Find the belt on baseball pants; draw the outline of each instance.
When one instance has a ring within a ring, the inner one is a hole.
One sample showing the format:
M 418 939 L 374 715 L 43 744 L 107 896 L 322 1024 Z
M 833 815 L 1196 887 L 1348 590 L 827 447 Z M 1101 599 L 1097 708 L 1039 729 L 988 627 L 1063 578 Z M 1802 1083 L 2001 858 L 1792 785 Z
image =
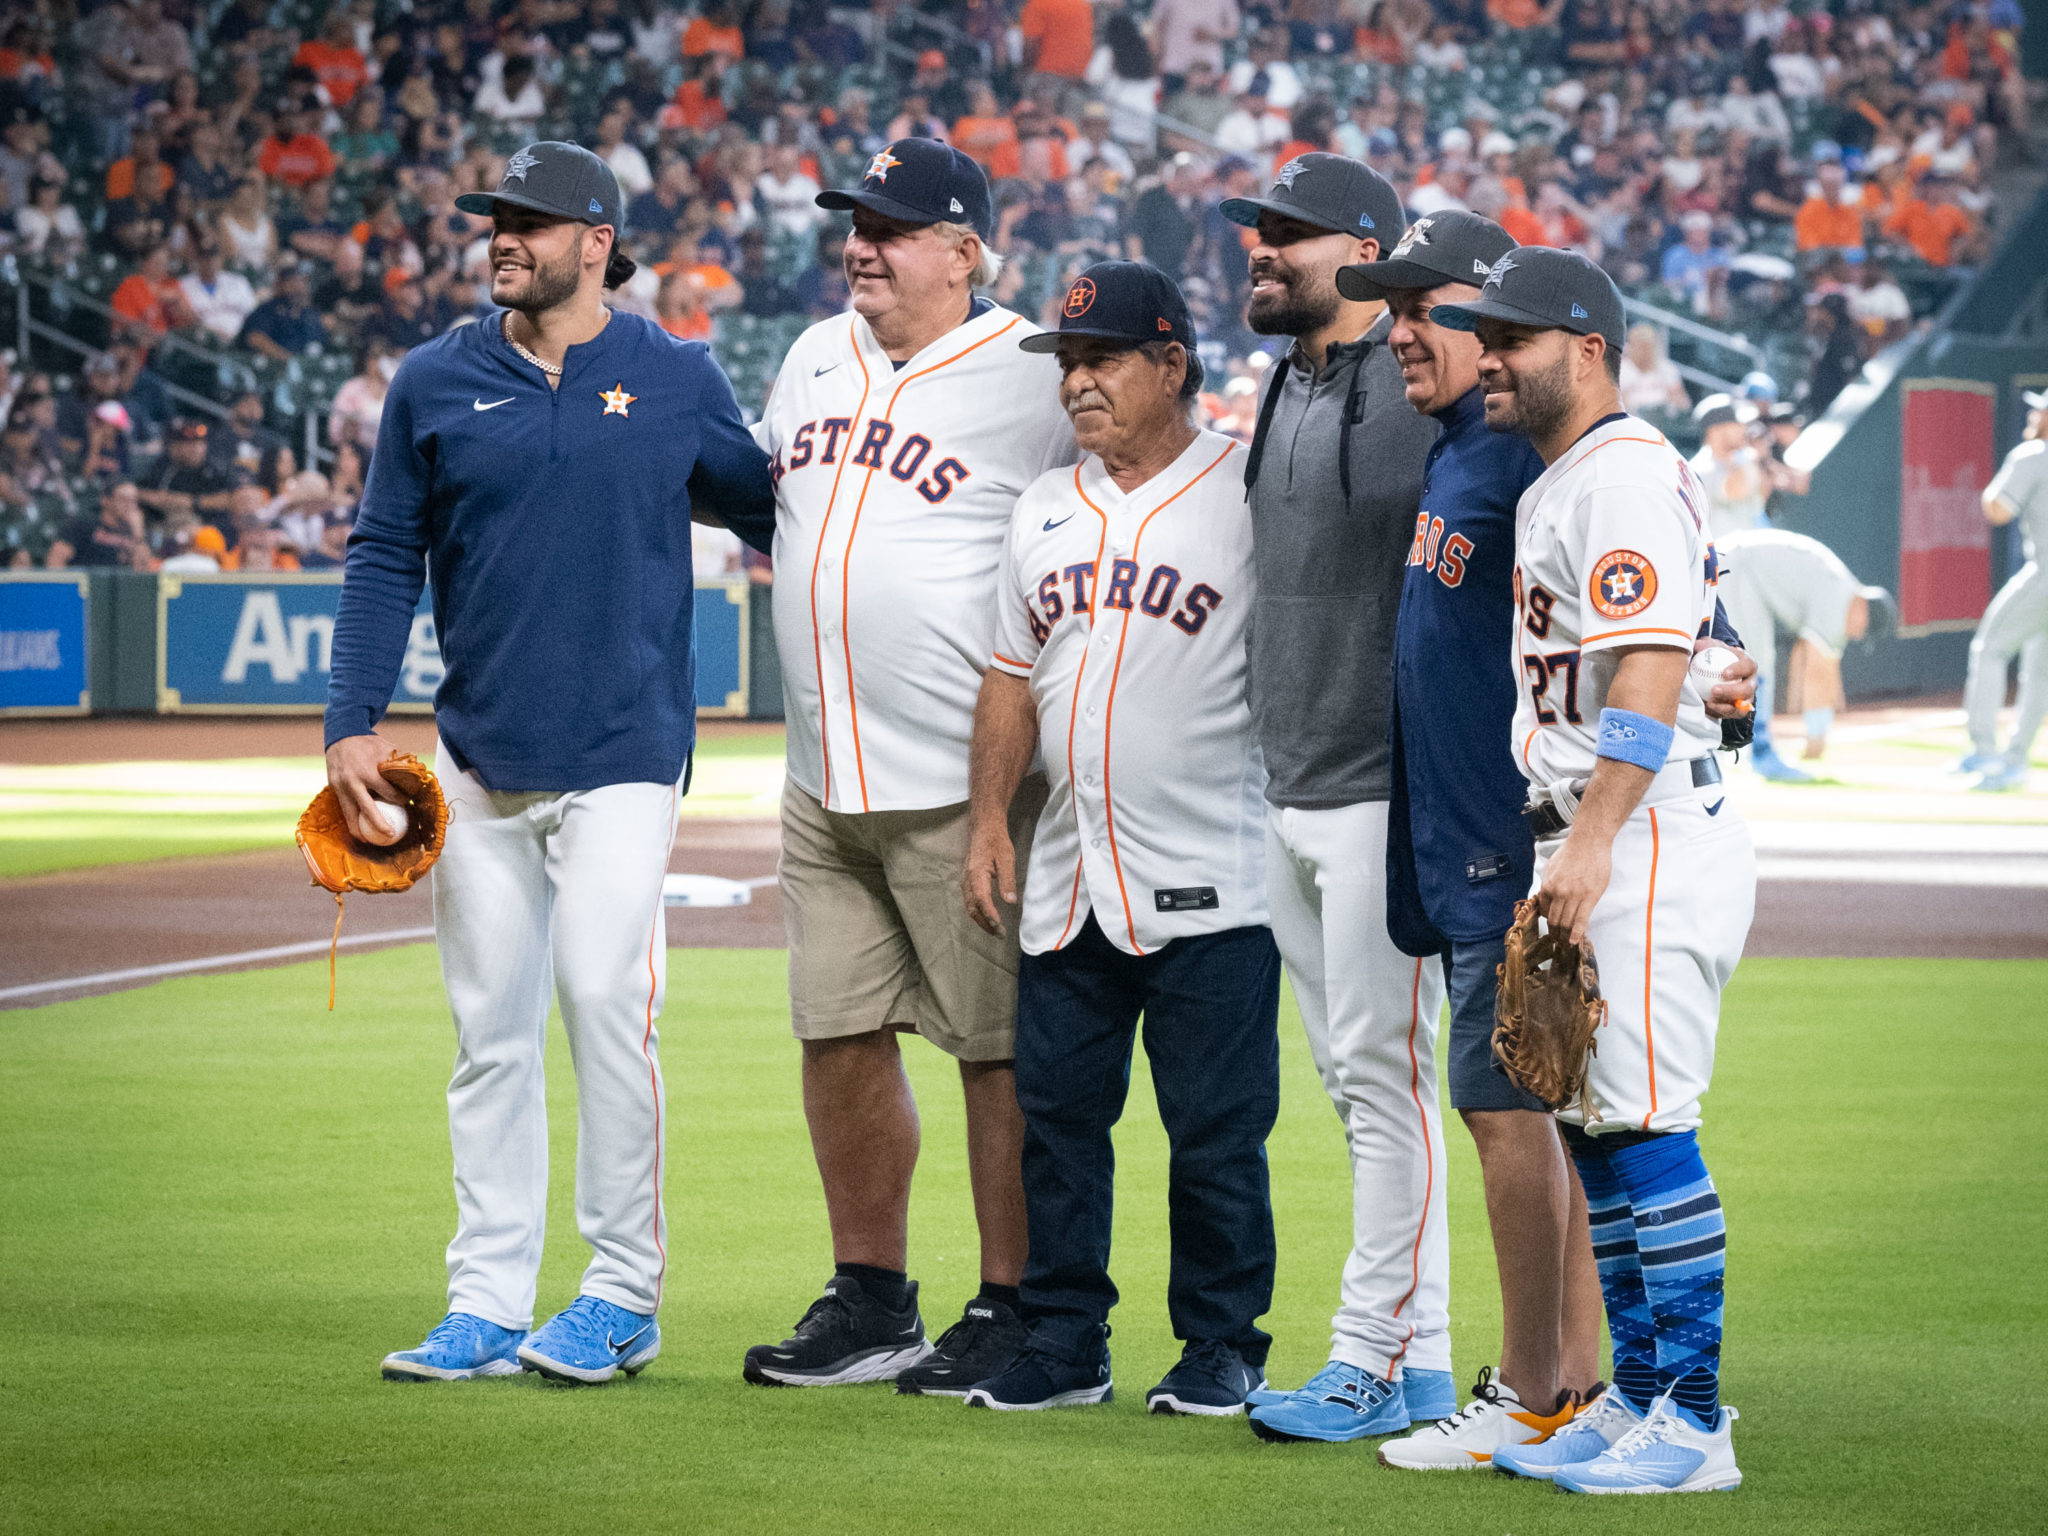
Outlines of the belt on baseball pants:
M 1579 801 L 1588 786 L 1589 778 L 1576 778 L 1544 786 L 1532 786 L 1521 814 L 1526 818 L 1533 838 L 1540 842 L 1559 836 L 1567 830 L 1573 821 Z M 1718 758 L 1710 753 L 1681 763 L 1667 765 L 1657 779 L 1688 777 L 1691 787 L 1696 790 L 1723 781 Z

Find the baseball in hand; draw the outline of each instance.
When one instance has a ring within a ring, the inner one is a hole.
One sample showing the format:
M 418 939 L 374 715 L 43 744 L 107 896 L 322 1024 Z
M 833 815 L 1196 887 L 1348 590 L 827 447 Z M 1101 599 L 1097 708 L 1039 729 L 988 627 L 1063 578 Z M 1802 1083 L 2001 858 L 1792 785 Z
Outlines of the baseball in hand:
M 1712 645 L 1694 654 L 1690 666 L 1691 673 L 1698 691 L 1702 698 L 1710 697 L 1713 689 L 1724 680 L 1723 673 L 1740 660 L 1734 651 L 1724 646 Z
M 378 801 L 373 803 L 371 810 L 371 819 L 375 822 L 377 830 L 381 831 L 389 840 L 394 841 L 403 836 L 407 829 L 409 822 L 406 807 Z

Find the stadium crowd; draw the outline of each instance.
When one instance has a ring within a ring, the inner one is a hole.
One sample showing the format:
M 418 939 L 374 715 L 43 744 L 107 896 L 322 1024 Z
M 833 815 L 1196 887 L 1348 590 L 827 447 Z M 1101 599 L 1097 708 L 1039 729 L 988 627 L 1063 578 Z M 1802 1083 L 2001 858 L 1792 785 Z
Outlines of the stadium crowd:
M 947 138 L 986 167 L 997 193 L 1000 302 L 1040 319 L 1074 272 L 1108 255 L 1142 257 L 1182 282 L 1204 342 L 1210 423 L 1249 438 L 1270 343 L 1244 327 L 1246 232 L 1217 213 L 1219 199 L 1263 188 L 1294 154 L 1327 148 L 1368 161 L 1397 185 L 1413 217 L 1462 206 L 1498 219 L 1519 241 L 1582 249 L 1646 304 L 1746 340 L 1759 407 L 1783 397 L 1762 448 L 1829 404 L 1875 349 L 1905 334 L 1996 238 L 1989 178 L 2001 155 L 2025 152 L 2016 1 L 1552 0 L 972 0 L 923 6 L 778 0 L 679 6 L 644 0 L 19 0 L 0 23 L 0 243 L 35 316 L 91 344 L 73 353 L 46 343 L 0 372 L 0 564 L 181 570 L 336 567 L 390 380 L 408 348 L 486 313 L 486 222 L 455 210 L 457 194 L 496 187 L 509 152 L 542 136 L 588 143 L 612 165 L 629 199 L 623 243 L 642 269 L 614 300 L 716 349 L 752 414 L 796 332 L 846 305 L 841 222 L 812 201 L 900 136 Z M 1623 385 L 1630 405 L 1688 436 L 1693 399 L 1663 329 L 1645 324 L 1632 337 Z

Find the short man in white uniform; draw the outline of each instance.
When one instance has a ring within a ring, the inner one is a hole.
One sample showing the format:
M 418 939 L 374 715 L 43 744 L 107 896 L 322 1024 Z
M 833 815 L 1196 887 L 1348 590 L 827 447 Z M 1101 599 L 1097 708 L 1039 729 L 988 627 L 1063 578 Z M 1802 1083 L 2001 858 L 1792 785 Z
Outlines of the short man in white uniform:
M 1778 528 L 1761 527 L 1716 538 L 1718 591 L 1730 622 L 1764 662 L 1758 677 L 1756 705 L 1759 727 L 1765 724 L 1774 706 L 1775 634 L 1781 628 L 1796 637 L 1791 670 L 1805 726 L 1805 759 L 1822 757 L 1840 693 L 1840 659 L 1847 643 L 1863 639 L 1869 630 L 1871 604 L 1889 599 L 1883 588 L 1862 584 L 1833 551 L 1813 537 Z
M 995 640 L 975 717 L 973 839 L 963 882 L 967 908 L 993 934 L 1018 887 L 1007 809 L 1041 745 L 1051 781 L 1025 884 L 1017 1032 L 1017 1087 L 1027 1124 L 1023 1164 L 1031 1246 L 1021 1294 L 1029 1338 L 1015 1359 L 967 1392 L 970 1406 L 1027 1410 L 1107 1402 L 1111 1393 L 1107 1318 L 1119 1295 L 1109 1276 L 1114 1150 L 1139 1023 L 1168 1140 L 1172 1265 L 1166 1302 L 1183 1356 L 1146 1397 L 1151 1412 L 1234 1416 L 1261 1382 L 1270 1338 L 1255 1323 L 1272 1301 L 1274 1239 L 1264 1144 L 1278 1111 L 1277 1005 L 1280 968 L 1263 888 L 1263 765 L 1248 709 L 1245 634 L 1254 574 L 1241 445 L 1190 423 L 1202 376 L 1187 308 L 1171 279 L 1145 264 L 1114 261 L 1094 264 L 1068 288 L 1059 334 L 1024 338 L 1026 351 L 1058 350 L 1064 403 L 1088 458 L 1039 479 L 1016 506 L 999 590 Z
M 1746 827 L 1724 795 L 1714 751 L 1721 736 L 1690 663 L 1694 641 L 1713 618 L 1713 544 L 1698 476 L 1659 432 L 1621 411 L 1616 380 L 1625 322 L 1613 281 L 1577 253 L 1522 247 L 1497 261 L 1478 299 L 1433 310 L 1437 324 L 1478 330 L 1488 427 L 1526 433 L 1547 467 L 1517 503 L 1515 668 L 1522 680 L 1511 748 L 1530 785 L 1538 909 L 1550 926 L 1594 947 L 1608 1008 L 1582 1101 L 1560 1114 L 1584 1186 L 1615 1358 L 1613 1387 L 1545 1442 L 1496 1450 L 1492 1465 L 1582 1493 L 1705 1491 L 1740 1483 L 1719 1383 L 1725 1232 L 1719 1200 L 1695 1139 L 1712 1067 L 1721 991 L 1737 965 L 1755 904 L 1755 853 Z
M 1962 767 L 1984 774 L 1976 788 L 1994 790 L 2025 788 L 2032 744 L 2048 706 L 2048 575 L 2041 567 L 2041 552 L 2048 547 L 2048 389 L 2023 396 L 2029 410 L 2023 441 L 2011 451 L 1981 499 L 1986 518 L 1995 525 L 2019 522 L 2023 561 L 1986 610 L 1971 644 L 1966 694 L 1972 750 Z M 2005 698 L 2007 669 L 2015 653 L 2021 657 L 2018 705 L 2010 737 L 2002 751 L 1997 745 L 1997 714 Z
M 958 878 L 967 853 L 968 752 L 975 701 L 987 655 L 998 565 L 1017 496 L 1046 470 L 1074 461 L 1073 440 L 1050 359 L 1021 353 L 1015 344 L 1037 328 L 975 293 L 996 277 L 989 184 L 974 161 L 935 140 L 901 139 L 873 156 L 857 189 L 819 193 L 820 206 L 854 212 L 845 258 L 854 311 L 808 329 L 786 357 L 758 433 L 777 478 L 774 615 L 789 730 L 780 878 L 789 934 L 793 1028 L 802 1045 L 804 1103 L 832 1230 L 836 1274 L 789 1339 L 748 1350 L 743 1374 L 757 1384 L 824 1385 L 892 1379 L 904 1390 L 958 1394 L 1021 1339 L 1014 1306 L 1026 1248 L 1013 1061 L 1016 944 L 978 929 L 959 903 Z M 898 1031 L 917 1031 L 959 1061 L 966 1102 L 969 1164 L 981 1241 L 981 1291 L 932 1352 L 907 1272 L 909 1191 L 919 1148 L 918 1113 L 899 1057 Z M 1027 839 L 1044 791 L 1036 774 L 1019 791 L 1017 835 Z

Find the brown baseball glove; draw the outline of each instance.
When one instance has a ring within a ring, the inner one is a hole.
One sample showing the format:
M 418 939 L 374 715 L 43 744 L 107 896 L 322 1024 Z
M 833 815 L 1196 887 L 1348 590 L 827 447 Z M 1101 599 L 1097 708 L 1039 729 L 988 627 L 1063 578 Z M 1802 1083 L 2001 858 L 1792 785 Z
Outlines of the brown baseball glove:
M 1600 992 L 1594 955 L 1590 944 L 1571 945 L 1561 932 L 1539 932 L 1535 902 L 1525 899 L 1517 904 L 1514 923 L 1505 938 L 1505 962 L 1499 966 L 1493 1048 L 1511 1080 L 1555 1111 L 1582 1102 L 1589 1061 L 1597 1048 L 1596 1031 L 1605 1022 L 1607 1006 Z M 1588 1119 L 1599 1118 L 1587 1104 Z
M 362 842 L 350 830 L 332 786 L 322 789 L 299 819 L 295 836 L 315 883 L 337 894 L 353 890 L 377 893 L 406 891 L 433 866 L 442 851 L 449 812 L 441 787 L 432 772 L 414 755 L 394 753 L 379 766 L 383 777 L 406 796 L 407 827 L 403 835 L 389 847 Z

